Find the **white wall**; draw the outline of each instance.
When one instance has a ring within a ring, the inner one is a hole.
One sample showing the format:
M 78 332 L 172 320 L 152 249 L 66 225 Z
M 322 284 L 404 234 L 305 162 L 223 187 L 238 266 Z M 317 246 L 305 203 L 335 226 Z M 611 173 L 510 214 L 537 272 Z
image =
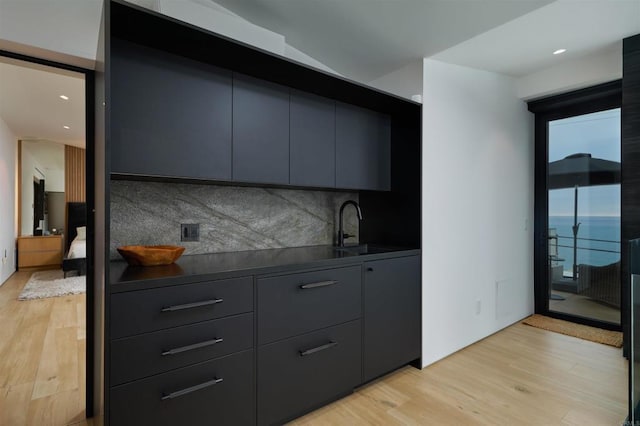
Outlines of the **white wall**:
M 615 80 L 622 78 L 622 52 L 621 45 L 617 47 L 572 60 L 563 62 L 556 66 L 546 68 L 531 74 L 518 78 L 516 82 L 518 98 L 529 100 L 561 93 Z
M 102 0 L 65 0 L 45 1 L 23 0 L 0 0 L 0 47 L 9 50 L 87 67 L 92 67 L 95 58 L 98 30 L 102 9 Z
M 15 271 L 15 249 L 17 233 L 16 206 L 16 189 L 17 139 L 9 129 L 4 121 L 0 117 L 0 285 L 6 281 Z
M 45 180 L 46 178 L 45 187 L 46 192 L 65 192 L 64 169 L 62 168 L 51 169 L 45 168 Z
M 405 98 L 410 99 L 415 95 L 422 95 L 423 89 L 423 59 L 412 62 L 403 67 L 372 81 L 366 83 L 369 85 L 379 89 Z
M 428 365 L 533 313 L 533 148 L 533 119 L 524 102 L 518 99 L 514 79 L 503 75 L 424 59 L 423 125 L 423 365 Z

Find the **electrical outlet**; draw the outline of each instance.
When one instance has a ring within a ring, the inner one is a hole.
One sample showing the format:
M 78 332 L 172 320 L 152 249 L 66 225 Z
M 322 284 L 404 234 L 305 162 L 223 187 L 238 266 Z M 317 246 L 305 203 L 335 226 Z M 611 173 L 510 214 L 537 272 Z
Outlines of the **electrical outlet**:
M 195 242 L 199 241 L 199 224 L 181 224 L 181 242 Z
M 476 315 L 480 315 L 481 311 L 481 301 L 482 300 L 478 299 L 476 301 L 476 307 L 475 305 L 476 311 Z

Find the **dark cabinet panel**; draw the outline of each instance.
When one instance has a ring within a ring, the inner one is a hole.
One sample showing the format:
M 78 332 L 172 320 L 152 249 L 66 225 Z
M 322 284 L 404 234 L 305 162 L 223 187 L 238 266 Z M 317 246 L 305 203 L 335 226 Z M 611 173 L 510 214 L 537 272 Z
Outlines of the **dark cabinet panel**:
M 361 321 L 357 320 L 351 322 L 260 347 L 258 351 L 257 383 L 258 407 L 258 424 L 264 425 L 281 424 L 285 421 L 351 391 L 361 383 Z
M 111 335 L 112 339 L 189 324 L 219 318 L 225 316 L 253 311 L 253 279 L 249 277 L 174 286 L 162 288 L 114 294 L 111 298 Z
M 111 342 L 111 386 L 116 385 L 215 358 L 244 350 L 251 349 L 253 345 L 253 328 L 254 318 L 252 313 L 248 313 L 216 320 L 201 322 L 121 339 L 117 339 Z
M 132 425 L 151 425 L 155 426 L 168 425 L 251 425 L 255 423 L 254 360 L 253 351 L 247 351 L 191 366 L 112 388 L 110 392 L 110 424 L 119 426 Z
M 256 279 L 257 293 L 258 343 L 262 344 L 359 318 L 361 314 L 361 265 L 356 266 Z
M 348 104 L 336 102 L 336 187 L 341 188 L 378 190 L 390 190 L 390 133 L 391 125 L 389 116 L 374 111 Z
M 288 88 L 261 80 L 242 75 L 234 74 L 233 81 L 233 180 L 247 182 L 281 184 L 289 184 L 289 92 Z
M 112 39 L 111 64 L 112 80 L 110 106 L 112 127 L 111 142 L 112 155 L 111 172 L 122 173 L 227 180 L 231 179 L 232 95 L 231 72 L 165 52 L 158 51 L 120 40 Z
M 291 96 L 290 113 L 290 184 L 295 185 L 321 187 L 335 187 L 335 101 L 303 92 L 292 90 Z
M 388 372 L 420 357 L 421 353 L 421 295 L 420 256 L 407 257 L 365 262 L 364 299 L 364 381 L 368 381 Z

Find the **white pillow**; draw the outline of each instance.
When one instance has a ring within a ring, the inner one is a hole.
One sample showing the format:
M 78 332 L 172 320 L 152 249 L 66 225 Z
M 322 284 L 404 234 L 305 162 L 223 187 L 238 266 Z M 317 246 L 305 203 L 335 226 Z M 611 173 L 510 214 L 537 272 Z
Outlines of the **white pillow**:
M 82 226 L 84 227 L 77 227 L 76 229 L 77 233 L 77 237 L 75 237 L 79 240 L 86 240 L 86 226 Z

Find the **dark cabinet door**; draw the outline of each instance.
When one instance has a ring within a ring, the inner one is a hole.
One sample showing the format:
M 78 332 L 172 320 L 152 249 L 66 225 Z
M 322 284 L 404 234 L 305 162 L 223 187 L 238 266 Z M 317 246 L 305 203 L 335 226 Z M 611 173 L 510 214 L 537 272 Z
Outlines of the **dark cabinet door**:
M 290 184 L 295 185 L 321 187 L 335 187 L 335 101 L 299 91 L 292 91 L 291 95 L 290 114 Z
M 111 339 L 119 338 L 220 318 L 231 315 L 253 311 L 253 281 L 252 277 L 235 278 L 137 291 L 119 293 L 111 295 L 111 318 L 110 327 Z
M 364 380 L 368 381 L 419 358 L 421 354 L 421 291 L 420 256 L 407 257 L 365 262 L 364 299 Z
M 378 190 L 390 190 L 390 119 L 388 115 L 352 105 L 336 102 L 336 187 L 343 188 Z
M 178 368 L 252 348 L 253 344 L 253 330 L 254 318 L 252 313 L 248 313 L 215 320 L 200 322 L 193 324 L 139 335 L 111 341 L 110 357 L 111 385 L 117 385 L 172 370 Z
M 361 266 L 348 267 L 262 278 L 256 280 L 258 322 L 258 343 L 263 344 L 322 328 L 356 319 L 361 316 Z
M 360 319 L 259 347 L 257 365 L 257 409 L 258 425 L 278 425 L 343 395 L 350 392 L 361 383 L 361 324 Z
M 253 349 L 160 374 L 110 388 L 110 425 L 119 426 L 175 426 L 228 425 L 255 425 L 254 353 Z
M 205 64 L 174 55 L 119 40 L 113 38 L 111 56 L 112 83 L 110 108 L 112 127 L 112 171 L 118 173 L 229 180 L 231 176 L 231 123 L 232 89 L 230 72 Z
M 234 74 L 233 85 L 233 180 L 246 182 L 284 184 L 289 184 L 289 92 L 287 88 L 276 84 L 242 75 Z

